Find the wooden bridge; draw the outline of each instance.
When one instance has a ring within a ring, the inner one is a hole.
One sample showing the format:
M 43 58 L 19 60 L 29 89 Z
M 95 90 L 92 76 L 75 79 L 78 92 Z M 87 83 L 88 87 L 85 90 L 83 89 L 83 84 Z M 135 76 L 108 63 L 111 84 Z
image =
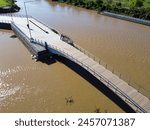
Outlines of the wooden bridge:
M 143 95 L 137 90 L 121 79 L 113 73 L 106 68 L 101 65 L 88 55 L 81 51 L 79 46 L 75 45 L 69 38 L 63 35 L 54 29 L 47 26 L 35 19 L 31 17 L 25 18 L 27 17 L 21 16 L 15 16 L 11 17 L 10 15 L 6 16 L 7 15 L 0 15 L 0 27 L 9 29 L 10 28 L 13 30 L 18 37 L 26 46 L 30 51 L 32 54 L 36 56 L 36 58 L 40 58 L 44 56 L 48 53 L 60 55 L 74 62 L 79 65 L 83 68 L 85 69 L 94 76 L 107 87 L 117 95 L 136 112 L 150 112 L 150 101 L 147 97 Z

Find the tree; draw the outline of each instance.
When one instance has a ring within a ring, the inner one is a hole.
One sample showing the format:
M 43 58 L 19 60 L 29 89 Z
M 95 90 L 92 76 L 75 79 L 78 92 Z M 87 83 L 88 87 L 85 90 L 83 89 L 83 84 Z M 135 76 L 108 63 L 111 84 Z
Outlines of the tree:
M 136 3 L 136 0 L 129 0 L 129 5 L 131 8 L 135 7 Z
M 103 3 L 103 0 L 96 0 L 96 3 L 98 7 L 101 7 Z
M 121 7 L 122 3 L 121 5 L 121 2 L 117 2 L 116 5 L 116 6 Z
M 136 0 L 136 7 L 142 7 L 143 5 L 143 0 Z

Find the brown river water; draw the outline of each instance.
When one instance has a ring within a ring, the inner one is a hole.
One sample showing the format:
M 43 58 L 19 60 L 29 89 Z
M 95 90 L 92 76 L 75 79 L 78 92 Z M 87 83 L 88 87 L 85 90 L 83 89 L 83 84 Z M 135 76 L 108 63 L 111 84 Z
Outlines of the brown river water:
M 31 58 L 30 54 L 23 44 L 16 38 L 10 38 L 13 33 L 12 31 L 0 30 L 0 112 L 94 112 L 97 108 L 102 112 L 126 112 L 103 93 L 97 89 L 95 85 L 90 82 L 66 65 L 58 61 L 51 64 L 47 64 L 40 62 L 36 62 Z M 126 77 L 130 78 L 130 82 L 136 87 L 132 82 L 134 82 L 140 86 L 140 89 L 145 95 L 150 96 L 150 27 L 117 19 L 112 18 L 100 15 L 95 12 L 80 8 L 64 4 L 53 3 L 46 0 L 38 0 L 34 2 L 26 3 L 28 15 L 29 14 L 46 24 L 69 36 L 74 42 L 98 57 Z M 26 0 L 19 0 L 17 4 L 22 8 L 18 14 L 25 14 L 23 3 Z M 65 100 L 70 98 L 74 101 L 68 104 Z

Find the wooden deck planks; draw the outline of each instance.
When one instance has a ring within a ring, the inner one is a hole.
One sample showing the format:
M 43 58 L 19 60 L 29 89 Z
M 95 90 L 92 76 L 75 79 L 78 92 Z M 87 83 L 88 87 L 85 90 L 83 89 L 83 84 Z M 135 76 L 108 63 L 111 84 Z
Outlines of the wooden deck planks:
M 150 112 L 150 99 L 144 106 L 143 104 L 143 109 L 147 110 L 147 112 Z

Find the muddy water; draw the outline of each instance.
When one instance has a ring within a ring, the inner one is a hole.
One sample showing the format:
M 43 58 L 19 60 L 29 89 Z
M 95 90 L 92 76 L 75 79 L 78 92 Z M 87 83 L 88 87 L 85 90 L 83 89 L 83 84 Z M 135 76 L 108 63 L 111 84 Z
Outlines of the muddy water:
M 11 33 L 1 32 L 0 35 L 1 42 L 0 43 L 0 86 L 0 112 L 94 112 L 95 108 L 100 108 L 102 112 L 106 111 L 115 112 L 122 112 L 122 110 L 95 88 L 88 82 L 76 73 L 63 64 L 57 62 L 49 65 L 31 60 L 30 54 L 27 50 L 18 39 L 13 39 L 9 37 L 13 34 Z M 75 103 L 66 104 L 66 98 L 70 98 L 71 96 Z
M 98 107 L 102 112 L 106 111 L 113 112 L 122 112 L 124 111 L 91 84 L 72 70 L 60 62 L 56 62 L 49 65 L 31 60 L 30 54 L 27 50 L 17 38 L 15 39 L 10 38 L 13 32 L 7 32 L 1 31 L 0 36 L 0 102 L 0 112 L 93 112 Z M 126 75 L 135 82 L 144 88 L 150 91 L 150 51 L 150 27 L 128 22 L 99 15 L 96 12 L 83 9 L 62 4 L 52 3 L 46 0 L 38 0 L 38 1 L 26 4 L 28 13 L 34 17 L 55 28 L 61 32 L 71 37 L 75 42 L 95 55 L 110 65 L 123 74 Z M 23 8 L 18 14 L 25 14 L 23 4 L 24 0 L 19 0 L 18 5 Z M 70 104 L 66 104 L 66 98 L 70 98 L 71 96 L 75 103 Z

